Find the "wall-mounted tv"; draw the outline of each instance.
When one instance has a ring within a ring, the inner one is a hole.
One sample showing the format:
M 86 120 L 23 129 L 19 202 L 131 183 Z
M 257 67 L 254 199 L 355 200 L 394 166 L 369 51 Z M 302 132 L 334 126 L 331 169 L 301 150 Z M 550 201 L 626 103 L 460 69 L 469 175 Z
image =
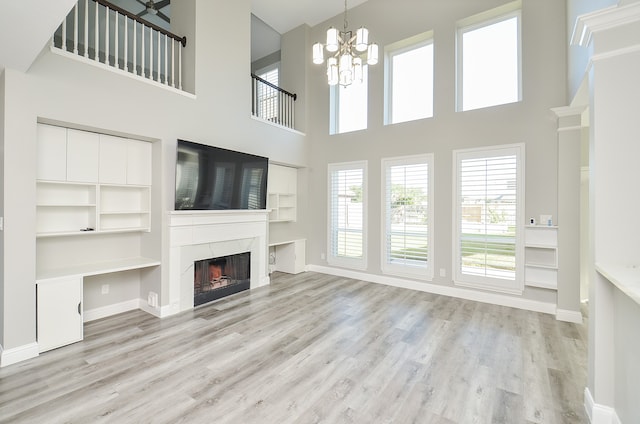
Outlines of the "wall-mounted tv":
M 266 209 L 266 195 L 268 164 L 268 158 L 263 157 L 183 140 L 178 140 L 177 147 L 175 204 L 175 210 L 215 210 L 238 209 Z

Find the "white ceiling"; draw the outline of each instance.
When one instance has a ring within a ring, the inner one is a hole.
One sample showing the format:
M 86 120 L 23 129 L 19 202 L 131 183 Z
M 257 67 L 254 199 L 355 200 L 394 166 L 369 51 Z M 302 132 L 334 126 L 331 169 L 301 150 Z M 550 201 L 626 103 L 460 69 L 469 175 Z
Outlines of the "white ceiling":
M 336 15 L 343 13 L 344 9 L 344 0 L 252 0 L 252 13 L 281 34 L 285 33 L 304 23 L 310 26 L 314 26 Z M 349 0 L 347 5 L 349 9 L 359 5 L 368 0 Z

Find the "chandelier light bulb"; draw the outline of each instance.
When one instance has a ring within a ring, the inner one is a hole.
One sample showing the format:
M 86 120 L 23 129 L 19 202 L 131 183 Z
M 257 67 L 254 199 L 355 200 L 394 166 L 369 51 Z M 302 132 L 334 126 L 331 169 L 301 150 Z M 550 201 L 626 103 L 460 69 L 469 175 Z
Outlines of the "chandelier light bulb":
M 362 59 L 359 57 L 357 57 L 353 59 L 353 78 L 355 81 L 362 82 L 363 80 L 363 76 Z
M 338 70 L 337 59 L 334 57 L 332 57 L 327 60 L 327 72 L 328 84 L 332 86 L 337 84 L 338 82 Z
M 374 43 L 373 43 L 368 46 L 367 59 L 367 64 L 370 65 L 374 65 L 378 63 L 378 45 Z
M 362 27 L 356 31 L 356 37 L 355 46 L 356 50 L 360 52 L 364 52 L 368 47 L 368 31 L 366 28 Z
M 318 42 L 313 45 L 313 63 L 316 64 L 322 64 L 324 61 L 323 45 L 322 44 Z
M 332 27 L 327 30 L 326 48 L 328 52 L 336 52 L 339 48 L 339 44 L 338 39 L 339 37 L 338 30 Z

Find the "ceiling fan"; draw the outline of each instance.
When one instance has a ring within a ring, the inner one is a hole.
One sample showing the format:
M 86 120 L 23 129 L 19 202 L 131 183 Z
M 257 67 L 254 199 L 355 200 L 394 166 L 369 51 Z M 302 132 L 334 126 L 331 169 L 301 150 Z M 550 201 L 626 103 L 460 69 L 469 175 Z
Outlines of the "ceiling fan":
M 137 16 L 141 17 L 147 14 L 155 15 L 159 17 L 168 23 L 170 22 L 170 18 L 159 10 L 163 8 L 170 4 L 170 0 L 163 0 L 156 2 L 152 0 L 145 1 L 139 0 L 135 0 L 139 3 L 146 7 L 144 10 L 137 14 Z

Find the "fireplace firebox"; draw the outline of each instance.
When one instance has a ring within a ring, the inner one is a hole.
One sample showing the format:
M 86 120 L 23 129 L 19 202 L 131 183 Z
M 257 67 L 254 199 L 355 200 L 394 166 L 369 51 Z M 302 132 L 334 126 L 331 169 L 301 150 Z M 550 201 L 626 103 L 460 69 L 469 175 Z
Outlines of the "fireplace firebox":
M 246 252 L 237 254 L 195 261 L 194 264 L 194 307 L 246 290 L 250 289 L 250 252 Z

